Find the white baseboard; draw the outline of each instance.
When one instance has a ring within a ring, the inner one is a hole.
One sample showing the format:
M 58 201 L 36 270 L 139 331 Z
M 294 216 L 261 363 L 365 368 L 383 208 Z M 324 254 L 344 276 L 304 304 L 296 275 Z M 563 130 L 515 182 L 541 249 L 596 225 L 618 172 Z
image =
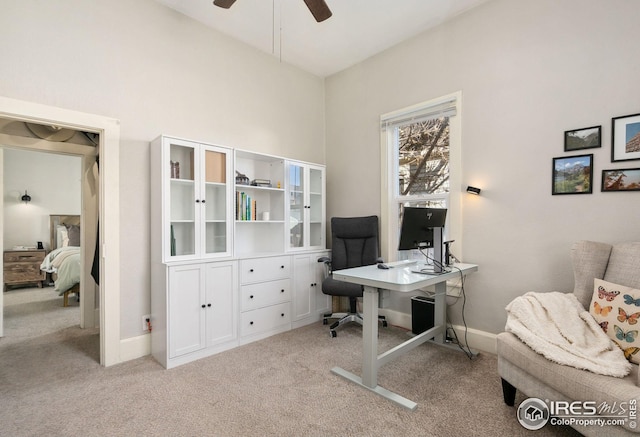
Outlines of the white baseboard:
M 124 362 L 142 357 L 151 354 L 151 338 L 150 334 L 145 334 L 139 336 L 126 339 L 120 341 L 120 362 Z
M 493 354 L 496 354 L 496 334 L 491 333 L 471 328 L 466 328 L 466 340 L 473 351 L 481 351 Z M 408 330 L 412 330 L 412 315 L 388 309 L 380 309 L 379 314 L 385 316 L 389 324 L 403 328 Z M 466 345 L 465 340 L 465 327 L 460 325 L 452 325 L 461 343 Z
M 123 362 L 143 357 L 151 354 L 151 339 L 150 334 L 144 334 L 139 336 L 126 339 L 120 341 L 120 361 Z M 466 340 L 473 351 L 481 351 L 493 354 L 496 354 L 496 334 L 491 333 L 471 328 L 466 329 Z M 411 315 L 388 309 L 380 309 L 379 314 L 385 316 L 389 324 L 410 330 L 412 326 Z M 463 344 L 465 344 L 465 326 L 453 325 L 459 340 Z

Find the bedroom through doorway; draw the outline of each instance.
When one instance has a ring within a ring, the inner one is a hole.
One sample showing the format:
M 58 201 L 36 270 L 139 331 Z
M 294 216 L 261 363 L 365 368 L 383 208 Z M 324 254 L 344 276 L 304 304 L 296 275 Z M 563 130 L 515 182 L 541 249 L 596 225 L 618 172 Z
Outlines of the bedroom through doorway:
M 92 265 L 90 255 L 95 252 L 98 209 L 97 197 L 98 185 L 96 162 L 98 137 L 67 129 L 62 137 L 59 130 L 38 130 L 33 123 L 0 119 L 4 199 L 2 211 L 4 262 L 8 265 L 4 272 L 3 310 L 4 320 L 3 343 L 24 340 L 37 336 L 45 336 L 71 329 L 86 329 L 81 335 L 93 335 L 95 361 L 100 361 L 99 316 L 99 292 L 90 274 Z M 39 272 L 34 272 L 40 259 L 44 258 Z M 10 263 L 13 259 L 20 261 L 29 259 L 29 263 Z M 85 232 L 80 232 L 82 224 L 88 226 Z M 23 201 L 25 194 L 29 193 L 28 202 Z M 40 281 L 28 282 L 34 279 L 44 279 Z

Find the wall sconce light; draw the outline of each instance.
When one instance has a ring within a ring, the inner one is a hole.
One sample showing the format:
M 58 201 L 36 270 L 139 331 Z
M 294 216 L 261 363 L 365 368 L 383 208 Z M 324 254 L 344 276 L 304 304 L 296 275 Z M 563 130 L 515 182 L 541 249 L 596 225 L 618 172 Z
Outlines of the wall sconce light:
M 21 197 L 21 201 L 25 202 L 25 204 L 29 203 L 31 200 L 31 195 L 30 197 L 27 193 L 27 190 L 25 190 L 25 194 Z
M 470 186 L 468 186 L 466 190 L 467 192 L 468 193 L 476 195 L 480 195 L 481 189 L 476 187 Z

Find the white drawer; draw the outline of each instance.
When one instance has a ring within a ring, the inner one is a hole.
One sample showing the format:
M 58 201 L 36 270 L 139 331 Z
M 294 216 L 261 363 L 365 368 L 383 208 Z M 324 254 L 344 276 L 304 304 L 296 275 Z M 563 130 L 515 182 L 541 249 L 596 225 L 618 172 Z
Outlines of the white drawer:
M 279 303 L 288 302 L 291 300 L 291 294 L 290 279 L 281 279 L 283 280 L 272 281 L 261 283 L 241 286 L 241 311 L 251 310 Z
M 290 278 L 290 256 L 282 256 L 278 257 L 273 257 L 250 259 L 240 261 L 240 278 L 241 284 L 253 283 L 281 279 Z
M 282 325 L 289 324 L 291 320 L 290 307 L 290 302 L 280 304 L 241 313 L 241 325 L 240 329 L 241 337 L 268 331 Z

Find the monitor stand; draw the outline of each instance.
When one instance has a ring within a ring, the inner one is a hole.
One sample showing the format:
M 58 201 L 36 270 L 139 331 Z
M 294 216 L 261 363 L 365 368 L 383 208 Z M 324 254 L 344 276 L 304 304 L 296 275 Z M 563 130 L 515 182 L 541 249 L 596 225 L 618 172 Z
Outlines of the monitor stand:
M 444 273 L 443 250 L 443 233 L 441 227 L 433 228 L 434 250 L 434 273 Z
M 443 228 L 439 227 L 435 227 L 433 230 L 433 270 L 430 265 L 426 265 L 422 266 L 419 262 L 418 267 L 411 270 L 413 273 L 430 274 L 436 275 L 446 273 L 445 267 L 445 263 L 443 260 Z

